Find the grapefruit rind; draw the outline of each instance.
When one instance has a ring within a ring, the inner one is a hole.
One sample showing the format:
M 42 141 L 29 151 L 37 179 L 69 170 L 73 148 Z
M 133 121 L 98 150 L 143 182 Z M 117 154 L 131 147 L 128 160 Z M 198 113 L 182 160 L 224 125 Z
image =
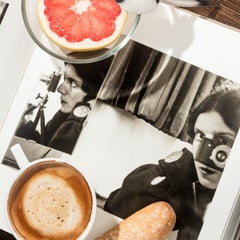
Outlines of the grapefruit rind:
M 45 6 L 44 5 L 44 1 L 42 0 L 38 0 L 38 17 L 40 24 L 42 30 L 49 39 L 57 45 L 62 48 L 66 50 L 77 52 L 81 52 L 99 50 L 104 48 L 108 46 L 117 40 L 120 36 L 126 21 L 128 13 L 125 11 L 121 9 L 121 13 L 117 17 L 115 21 L 116 27 L 114 33 L 110 36 L 98 41 L 94 41 L 89 38 L 87 38 L 79 42 L 70 42 L 68 41 L 63 37 L 58 36 L 57 34 L 50 29 L 48 20 L 44 13 Z

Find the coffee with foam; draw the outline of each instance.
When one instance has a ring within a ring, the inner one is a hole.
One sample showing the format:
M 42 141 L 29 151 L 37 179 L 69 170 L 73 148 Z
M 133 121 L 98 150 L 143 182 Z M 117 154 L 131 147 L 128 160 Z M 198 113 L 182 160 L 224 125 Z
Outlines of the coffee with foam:
M 36 164 L 25 170 L 15 182 L 10 192 L 8 200 L 8 211 L 13 229 L 24 239 L 29 239 L 33 240 L 37 239 L 66 240 L 77 239 L 85 230 L 91 218 L 93 201 L 91 191 L 88 184 L 83 176 L 78 170 L 66 163 L 51 161 L 47 161 Z

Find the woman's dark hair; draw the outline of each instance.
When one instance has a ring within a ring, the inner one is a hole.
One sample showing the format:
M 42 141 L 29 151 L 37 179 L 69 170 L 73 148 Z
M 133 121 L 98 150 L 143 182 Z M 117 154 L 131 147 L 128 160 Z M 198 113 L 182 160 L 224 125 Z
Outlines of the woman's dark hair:
M 78 75 L 82 80 L 83 81 L 81 89 L 87 94 L 84 98 L 85 99 L 82 100 L 87 101 L 96 97 L 99 90 L 103 82 L 110 67 L 113 57 L 109 57 L 109 58 L 96 62 L 83 64 L 72 64 Z
M 188 121 L 188 126 L 187 130 L 191 141 L 193 140 L 194 136 L 194 127 L 197 119 L 200 114 L 202 113 L 214 111 L 218 112 L 221 116 L 226 125 L 232 129 L 233 131 L 237 133 L 240 126 L 240 88 L 234 88 L 232 89 L 220 90 L 210 95 L 203 100 L 198 107 L 196 107 L 190 115 Z

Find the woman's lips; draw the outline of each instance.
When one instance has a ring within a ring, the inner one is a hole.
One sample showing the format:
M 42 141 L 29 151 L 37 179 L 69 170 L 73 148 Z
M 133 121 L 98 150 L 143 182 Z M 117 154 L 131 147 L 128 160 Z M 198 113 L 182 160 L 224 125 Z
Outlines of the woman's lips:
M 200 163 L 198 163 L 198 166 L 199 170 L 203 173 L 201 174 L 206 174 L 211 175 L 212 174 L 219 173 L 219 171 L 208 166 L 204 164 Z
M 62 106 L 63 104 L 67 104 L 67 102 L 62 99 L 61 98 L 61 102 Z
M 204 174 L 215 174 L 216 172 L 216 171 L 211 169 L 207 167 L 201 166 L 203 167 L 200 167 L 201 172 Z

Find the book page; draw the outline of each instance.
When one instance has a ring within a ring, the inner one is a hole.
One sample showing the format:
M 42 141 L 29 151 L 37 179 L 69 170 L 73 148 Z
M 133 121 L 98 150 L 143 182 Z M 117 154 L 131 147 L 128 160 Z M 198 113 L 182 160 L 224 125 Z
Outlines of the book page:
M 0 60 L 0 66 L 1 82 L 4 86 L 4 90 L 1 95 L 0 130 L 12 102 L 27 66 L 33 50 L 34 46 L 35 45 L 26 31 L 22 18 L 21 13 L 21 0 L 13 1 L 5 0 L 1 0 L 0 3 L 0 51 L 1 55 Z

